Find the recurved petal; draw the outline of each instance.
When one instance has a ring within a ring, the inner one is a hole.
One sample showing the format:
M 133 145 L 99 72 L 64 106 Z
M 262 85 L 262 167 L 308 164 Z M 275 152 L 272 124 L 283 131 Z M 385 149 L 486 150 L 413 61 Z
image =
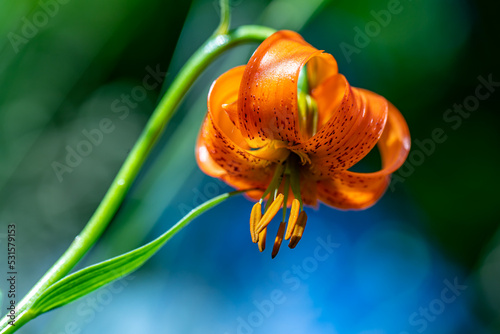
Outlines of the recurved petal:
M 369 91 L 351 87 L 343 75 L 339 74 L 325 81 L 313 94 L 317 102 L 319 111 L 324 119 L 327 114 L 330 118 L 319 130 L 315 135 L 302 144 L 289 148 L 294 151 L 301 154 L 307 154 L 314 168 L 314 172 L 321 177 L 328 175 L 332 176 L 340 170 L 346 170 L 363 158 L 376 144 L 382 134 L 386 122 L 388 110 L 388 103 L 385 98 Z M 338 97 L 343 92 L 342 99 Z
M 311 206 L 317 208 L 318 204 L 317 200 L 318 196 L 316 184 L 314 177 L 309 173 L 301 170 L 300 178 L 300 182 L 301 188 L 300 186 L 301 197 L 305 205 Z M 306 165 L 303 169 L 307 168 Z
M 275 165 L 273 161 L 285 159 L 289 153 L 284 149 L 271 149 L 267 148 L 256 151 L 252 154 L 249 147 L 238 128 L 233 122 L 235 115 L 233 110 L 238 94 L 239 85 L 245 67 L 241 66 L 232 69 L 223 74 L 212 84 L 208 98 L 208 112 L 201 128 L 196 147 L 196 156 L 199 167 L 208 175 L 220 178 L 230 185 L 237 189 L 247 189 L 252 188 L 265 189 L 272 175 Z M 255 199 L 262 195 L 262 191 L 246 193 L 250 197 Z
M 199 136 L 196 147 L 196 151 L 195 153 L 198 165 L 204 173 L 213 177 L 217 177 L 236 189 L 252 189 L 254 188 L 262 190 L 251 191 L 244 194 L 246 196 L 254 200 L 260 199 L 269 181 L 261 181 L 266 179 L 265 178 L 257 181 L 238 175 L 230 174 L 213 159 L 206 146 L 202 136 Z M 267 174 L 267 169 L 265 171 Z
M 383 195 L 390 181 L 390 175 L 402 165 L 406 158 L 410 149 L 410 136 L 407 124 L 400 112 L 393 105 L 389 103 L 389 109 L 387 122 L 382 135 L 378 143 L 378 146 L 381 153 L 383 166 L 382 170 L 372 173 L 357 173 L 344 170 L 337 173 L 330 179 L 319 181 L 317 189 L 320 200 L 327 204 L 340 209 L 363 209 L 371 206 Z
M 329 179 L 323 180 L 318 182 L 317 190 L 321 201 L 328 205 L 341 209 L 347 210 L 352 209 L 363 209 L 372 206 L 383 194 L 388 185 L 390 179 L 389 175 L 374 177 L 368 177 L 362 174 L 347 171 L 343 171 Z
M 231 141 L 243 149 L 248 149 L 250 148 L 239 130 L 235 125 L 238 116 L 237 113 L 237 102 L 240 83 L 246 66 L 238 66 L 227 71 L 215 80 L 210 88 L 207 101 L 208 111 L 212 116 L 214 122 L 225 135 L 231 139 Z
M 290 152 L 282 144 L 280 148 L 279 143 L 272 141 L 257 150 L 252 150 L 242 135 L 238 125 L 238 115 L 237 102 L 239 87 L 246 66 L 240 66 L 229 70 L 216 79 L 212 85 L 208 97 L 208 112 L 217 126 L 235 145 L 244 150 L 251 156 L 275 162 L 279 162 L 285 160 Z
M 195 149 L 195 154 L 198 165 L 202 171 L 206 174 L 210 176 L 219 178 L 228 173 L 227 171 L 214 161 L 206 146 L 204 141 L 204 137 L 200 134 L 197 140 L 197 143 Z M 206 124 L 206 119 L 202 126 L 202 132 Z
M 297 84 L 299 73 L 304 64 L 308 63 L 308 78 L 313 89 L 329 77 L 337 73 L 337 65 L 335 60 L 331 55 L 323 53 L 304 41 L 301 36 L 294 32 L 288 31 L 279 31 L 268 38 L 258 47 L 245 68 L 240 87 L 238 100 L 239 126 L 241 132 L 251 147 L 256 148 L 261 147 L 272 140 L 295 144 L 303 141 L 299 126 L 297 103 Z
M 246 151 L 240 148 L 227 136 L 222 131 L 213 121 L 212 114 L 208 113 L 202 126 L 195 151 L 198 164 L 202 171 L 211 176 L 220 178 L 237 189 L 247 189 L 251 188 L 266 189 L 272 175 L 274 164 L 269 161 L 259 158 L 253 156 Z
M 243 74 L 244 66 L 240 66 L 232 69 L 221 75 L 212 85 L 209 92 L 207 104 L 208 108 L 208 112 L 203 124 L 198 138 L 195 152 L 198 164 L 203 171 L 210 176 L 222 178 L 223 176 L 227 178 L 226 173 L 236 179 L 244 173 L 257 170 L 262 174 L 261 170 L 270 163 L 254 157 L 245 150 L 248 146 L 238 130 L 232 123 L 231 119 L 222 106 L 226 106 L 237 99 L 239 83 Z M 252 176 L 257 173 L 251 172 Z

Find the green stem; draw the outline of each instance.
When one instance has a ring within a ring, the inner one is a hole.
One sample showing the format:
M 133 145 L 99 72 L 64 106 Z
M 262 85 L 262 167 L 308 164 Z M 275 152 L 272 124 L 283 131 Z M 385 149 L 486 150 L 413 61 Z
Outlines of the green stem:
M 219 25 L 213 34 L 218 35 L 227 34 L 229 30 L 231 17 L 231 12 L 229 2 L 229 0 L 219 0 L 220 10 L 221 8 L 220 13 L 221 16 Z
M 25 320 L 20 319 L 26 312 L 39 295 L 48 287 L 63 277 L 71 270 L 96 242 L 112 219 L 152 148 L 162 133 L 165 127 L 173 115 L 177 107 L 195 80 L 212 61 L 227 50 L 239 44 L 246 43 L 259 43 L 276 31 L 270 28 L 259 26 L 242 26 L 223 35 L 213 35 L 199 48 L 187 62 L 177 76 L 153 113 L 141 135 L 115 178 L 103 199 L 85 227 L 74 240 L 66 251 L 19 303 L 16 310 L 20 322 Z M 4 317 L 0 323 L 0 333 L 5 333 L 6 328 L 12 328 L 8 325 L 9 317 Z

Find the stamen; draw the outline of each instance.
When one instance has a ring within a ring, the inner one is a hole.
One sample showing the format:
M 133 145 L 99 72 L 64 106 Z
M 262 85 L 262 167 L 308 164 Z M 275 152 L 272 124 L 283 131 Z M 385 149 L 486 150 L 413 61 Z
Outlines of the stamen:
M 279 186 L 281 183 L 284 171 L 285 171 L 285 163 L 283 162 L 284 163 L 277 164 L 273 177 L 268 187 L 263 194 L 261 198 L 264 199 L 271 191 L 275 191 Z
M 274 259 L 277 254 L 278 254 L 281 244 L 282 243 L 285 230 L 285 223 L 283 222 L 281 222 L 275 240 L 272 252 L 272 258 Z
M 296 199 L 292 200 L 292 204 L 289 218 L 285 236 L 285 240 L 287 240 L 290 238 L 295 227 L 299 216 L 300 206 L 300 202 Z
M 260 233 L 271 221 L 280 209 L 283 204 L 284 195 L 280 193 L 272 203 L 266 211 L 260 221 L 256 229 L 257 233 Z
M 265 250 L 266 242 L 267 228 L 266 228 L 260 232 L 258 236 L 258 243 L 259 251 L 262 252 Z
M 286 221 L 286 214 L 287 210 L 288 196 L 290 185 L 290 177 L 286 175 L 286 171 L 285 170 L 284 192 L 284 196 L 283 215 L 283 221 Z
M 291 153 L 285 162 L 277 164 L 272 180 L 259 201 L 253 206 L 250 218 L 250 231 L 253 243 L 257 243 L 260 251 L 264 251 L 266 244 L 267 227 L 281 208 L 283 208 L 283 219 L 279 226 L 272 250 L 272 259 L 277 255 L 284 239 L 289 240 L 289 248 L 295 248 L 303 234 L 307 220 L 307 216 L 303 209 L 303 204 L 301 196 L 300 181 L 300 163 L 301 155 Z M 288 220 L 288 225 L 286 222 L 288 197 L 290 188 L 294 196 Z M 267 200 L 262 214 L 263 201 L 267 198 Z M 284 188 L 281 188 L 282 181 Z
M 292 151 L 300 157 L 300 161 L 302 165 L 311 165 L 312 163 L 311 159 L 309 157 L 306 153 L 299 151 Z
M 258 202 L 253 206 L 250 217 L 250 230 L 252 241 L 253 243 L 257 243 L 259 237 L 257 232 L 256 231 L 256 227 L 260 220 L 261 220 L 262 214 L 261 208 L 261 204 L 262 203 Z
M 307 219 L 307 214 L 303 211 L 302 211 L 299 216 L 290 240 L 289 244 L 289 248 L 294 249 L 302 237 L 304 231 Z

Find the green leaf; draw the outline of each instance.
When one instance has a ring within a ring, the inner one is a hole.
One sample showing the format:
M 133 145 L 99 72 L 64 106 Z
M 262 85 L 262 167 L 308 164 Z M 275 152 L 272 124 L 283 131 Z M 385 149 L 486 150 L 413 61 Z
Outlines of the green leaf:
M 131 273 L 141 266 L 150 258 L 174 235 L 184 227 L 197 216 L 230 197 L 242 192 L 237 192 L 225 193 L 206 202 L 197 207 L 190 212 L 176 224 L 161 236 L 147 244 L 127 253 L 121 255 L 83 269 L 65 277 L 47 288 L 37 299 L 33 304 L 29 311 L 37 315 L 41 314 L 74 301 L 79 298 L 84 296 L 111 282 Z

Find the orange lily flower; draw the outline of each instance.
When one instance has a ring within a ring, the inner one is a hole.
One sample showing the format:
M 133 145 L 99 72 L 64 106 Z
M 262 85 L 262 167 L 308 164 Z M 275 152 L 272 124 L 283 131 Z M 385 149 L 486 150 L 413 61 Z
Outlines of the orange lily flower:
M 311 46 L 297 33 L 290 31 L 279 31 L 268 38 L 258 47 L 246 66 L 239 66 L 224 73 L 212 84 L 208 98 L 208 112 L 201 129 L 196 148 L 196 155 L 199 166 L 206 174 L 219 178 L 237 189 L 256 189 L 246 193 L 251 199 L 258 200 L 251 211 L 250 226 L 252 241 L 258 244 L 261 251 L 265 248 L 267 226 L 283 206 L 283 216 L 273 248 L 272 257 L 276 256 L 283 239 L 290 240 L 289 247 L 294 248 L 302 236 L 307 218 L 302 206 L 317 206 L 317 200 L 339 209 L 363 209 L 371 206 L 383 195 L 390 181 L 390 175 L 402 165 L 410 150 L 410 136 L 406 122 L 398 110 L 384 98 L 367 90 L 351 87 L 343 75 L 338 73 L 337 64 L 333 56 Z M 356 173 L 348 170 L 373 148 L 377 143 L 382 159 L 382 170 L 372 173 Z M 287 225 L 285 229 L 287 207 L 291 207 Z M 261 204 L 267 199 L 263 214 Z

